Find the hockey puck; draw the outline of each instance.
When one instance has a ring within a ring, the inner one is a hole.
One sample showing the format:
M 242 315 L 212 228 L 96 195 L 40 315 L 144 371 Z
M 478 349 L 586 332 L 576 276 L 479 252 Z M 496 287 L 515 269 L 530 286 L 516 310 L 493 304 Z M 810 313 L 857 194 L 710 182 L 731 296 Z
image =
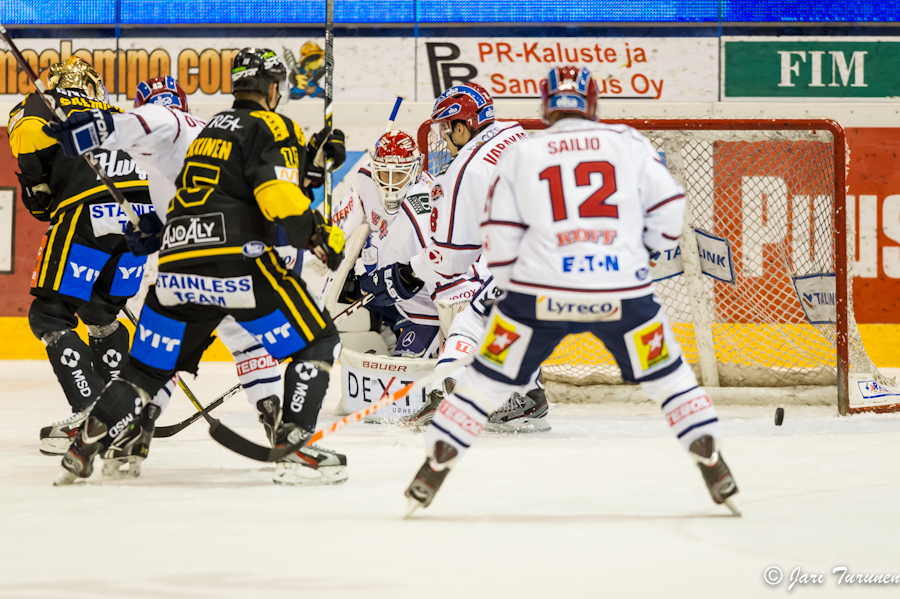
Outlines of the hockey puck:
M 780 407 L 776 409 L 775 418 L 774 422 L 776 426 L 781 426 L 783 422 L 784 418 L 784 409 Z

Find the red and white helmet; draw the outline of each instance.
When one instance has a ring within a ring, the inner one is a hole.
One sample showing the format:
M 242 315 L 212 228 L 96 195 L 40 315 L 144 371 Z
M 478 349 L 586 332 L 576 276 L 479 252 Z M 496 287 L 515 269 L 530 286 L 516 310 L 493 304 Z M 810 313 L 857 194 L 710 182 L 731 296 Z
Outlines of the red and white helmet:
M 389 215 L 397 214 L 409 188 L 417 181 L 421 166 L 421 156 L 418 151 L 414 139 L 406 133 L 401 131 L 392 131 L 383 135 L 377 142 L 372 159 L 372 178 L 384 204 L 385 212 Z
M 189 113 L 187 100 L 185 92 L 174 78 L 168 75 L 149 79 L 138 84 L 135 95 L 134 108 L 146 104 L 158 104 L 172 108 L 176 108 L 184 112 Z
M 566 113 L 579 115 L 592 120 L 597 120 L 596 112 L 599 88 L 588 69 L 570 66 L 552 68 L 547 78 L 542 80 L 540 84 L 542 103 L 542 119 L 545 124 L 550 124 L 550 115 L 554 113 Z
M 476 83 L 469 82 L 446 89 L 436 100 L 433 108 L 431 122 L 441 124 L 442 132 L 449 131 L 451 123 L 457 120 L 465 121 L 470 129 L 477 130 L 494 121 L 495 117 L 495 112 L 492 98 L 485 88 Z

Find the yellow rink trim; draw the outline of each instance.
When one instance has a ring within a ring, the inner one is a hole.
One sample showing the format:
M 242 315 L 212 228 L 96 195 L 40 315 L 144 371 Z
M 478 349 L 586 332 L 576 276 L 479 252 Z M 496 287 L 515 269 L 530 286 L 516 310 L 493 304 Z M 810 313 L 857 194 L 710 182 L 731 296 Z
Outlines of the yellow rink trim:
M 0 359 L 47 359 L 46 351 L 44 345 L 33 336 L 29 326 L 27 317 L 0 317 Z M 204 353 L 203 359 L 214 361 L 231 361 L 232 356 L 218 338 Z M 82 322 L 75 331 L 87 342 L 88 337 L 87 330 Z M 119 320 L 126 326 L 133 338 L 134 328 L 130 322 Z
M 26 317 L 0 317 L 0 359 L 47 359 L 43 344 L 32 336 Z M 900 324 L 860 324 L 859 329 L 867 352 L 877 366 L 895 368 L 900 367 Z M 566 339 L 556 350 L 548 362 L 596 362 L 601 353 L 608 355 L 602 347 L 593 337 L 588 335 L 583 338 L 575 337 Z M 769 332 L 760 330 L 762 325 L 728 325 L 728 333 L 743 339 L 756 339 Z M 231 355 L 221 342 L 217 339 L 206 351 L 202 359 L 213 361 L 231 361 Z M 83 324 L 75 330 L 86 340 L 87 332 Z M 684 349 L 690 360 L 692 349 L 687 342 Z M 129 323 L 125 323 L 128 329 L 133 333 L 133 326 Z M 796 325 L 803 333 L 807 327 Z M 681 327 L 676 324 L 675 328 L 678 332 Z M 773 365 L 778 365 L 778 361 L 772 361 Z M 822 345 L 821 352 L 827 349 Z

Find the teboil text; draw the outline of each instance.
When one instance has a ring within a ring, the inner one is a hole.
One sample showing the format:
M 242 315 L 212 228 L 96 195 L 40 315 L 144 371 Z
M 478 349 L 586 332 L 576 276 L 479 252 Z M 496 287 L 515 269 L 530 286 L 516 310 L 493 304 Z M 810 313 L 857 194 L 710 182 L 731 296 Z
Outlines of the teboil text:
M 469 434 L 476 437 L 481 432 L 483 425 L 463 411 L 452 405 L 450 401 L 443 401 L 438 409 L 439 412 L 448 418 Z
M 236 364 L 237 375 L 242 376 L 250 374 L 255 371 L 262 370 L 273 367 L 277 367 L 278 363 L 270 354 L 264 355 L 266 356 L 250 358 Z
M 711 401 L 708 396 L 703 395 L 681 405 L 674 410 L 665 415 L 670 426 L 673 426 L 682 420 L 696 413 L 711 407 Z

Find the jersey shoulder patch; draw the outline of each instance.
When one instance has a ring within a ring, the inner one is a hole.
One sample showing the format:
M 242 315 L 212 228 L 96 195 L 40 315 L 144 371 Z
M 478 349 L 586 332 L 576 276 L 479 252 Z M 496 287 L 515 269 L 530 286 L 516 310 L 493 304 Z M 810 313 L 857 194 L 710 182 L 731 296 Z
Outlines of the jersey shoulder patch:
M 431 212 L 430 203 L 430 197 L 428 193 L 421 193 L 407 196 L 406 200 L 415 213 L 418 215 L 426 214 Z
M 289 131 L 284 119 L 279 115 L 271 111 L 258 110 L 250 113 L 250 116 L 262 120 L 266 125 L 273 135 L 275 143 L 283 140 L 289 138 Z

